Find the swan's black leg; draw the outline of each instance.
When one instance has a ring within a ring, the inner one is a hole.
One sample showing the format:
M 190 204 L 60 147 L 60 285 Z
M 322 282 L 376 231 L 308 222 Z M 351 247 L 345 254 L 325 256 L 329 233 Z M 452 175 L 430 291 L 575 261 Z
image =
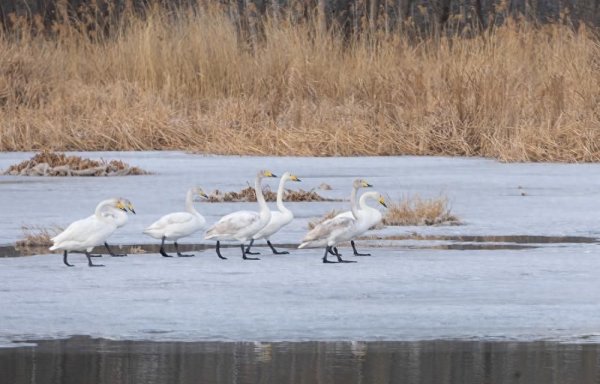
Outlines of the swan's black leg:
M 224 260 L 228 259 L 227 258 L 221 255 L 220 250 L 220 241 L 217 241 L 216 246 L 216 252 L 219 258 Z
M 85 253 L 88 259 L 88 266 L 91 267 L 104 267 L 104 265 L 100 264 L 94 264 L 92 263 L 92 259 L 90 253 L 86 251 Z
M 250 243 L 246 248 L 245 252 L 246 254 L 255 255 L 260 254 L 260 252 L 251 252 L 250 250 L 254 242 L 254 240 L 253 238 L 250 242 Z
M 260 260 L 260 258 L 248 257 L 247 258 L 244 245 L 242 242 L 241 247 L 241 248 L 243 256 L 243 260 Z
M 165 236 L 162 237 L 161 246 L 159 252 L 163 257 L 174 257 L 166 253 L 164 249 L 164 245 L 166 238 Z
M 113 257 L 124 257 L 128 255 L 126 254 L 117 254 L 112 251 L 108 243 L 106 242 L 104 243 L 106 250 L 107 248 L 108 253 Z
M 271 249 L 274 255 L 275 254 L 289 254 L 289 252 L 287 251 L 280 251 L 276 250 L 269 240 L 267 240 L 267 243 Z
M 336 256 L 338 260 L 339 263 L 356 263 L 356 261 L 343 260 L 341 257 L 341 254 L 340 254 L 336 252 Z M 333 249 L 337 251 L 337 249 L 335 248 Z
M 65 250 L 63 254 L 63 260 L 64 264 L 68 266 L 69 267 L 73 267 L 74 265 L 68 263 L 67 259 L 68 251 Z
M 340 253 L 337 253 L 337 248 L 335 247 L 331 247 L 329 246 L 325 249 L 327 249 L 328 253 L 332 255 L 336 256 Z
M 371 254 L 369 253 L 359 253 L 356 248 L 354 240 L 351 240 L 351 245 L 353 249 L 354 255 L 355 256 L 371 256 Z
M 182 254 L 178 249 L 178 245 L 176 241 L 174 243 L 175 249 L 177 253 L 178 257 L 193 257 L 196 255 L 192 254 Z
M 327 246 L 324 253 L 323 260 L 322 258 L 323 263 L 336 263 L 327 259 L 328 253 L 332 253 L 329 246 Z

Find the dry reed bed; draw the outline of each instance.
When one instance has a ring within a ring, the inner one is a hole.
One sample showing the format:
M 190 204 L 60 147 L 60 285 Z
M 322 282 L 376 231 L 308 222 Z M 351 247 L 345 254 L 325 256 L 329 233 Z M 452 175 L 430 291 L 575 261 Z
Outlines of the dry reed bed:
M 253 187 L 247 187 L 238 192 L 233 191 L 227 192 L 223 192 L 219 190 L 215 190 L 208 195 L 208 202 L 256 202 L 256 194 Z M 297 190 L 285 189 L 282 197 L 283 201 L 300 202 L 312 202 L 335 201 L 340 201 L 342 200 L 323 197 L 313 190 L 307 191 L 301 189 Z M 273 202 L 277 200 L 277 193 L 272 191 L 268 185 L 263 188 L 263 194 L 266 201 Z
M 35 155 L 30 159 L 11 166 L 1 174 L 8 175 L 33 176 L 109 176 L 140 175 L 149 173 L 135 166 L 133 167 L 119 160 L 103 161 L 98 161 L 84 158 L 77 156 L 68 156 L 63 153 L 57 153 L 44 151 Z
M 507 161 L 600 161 L 600 44 L 593 31 L 582 28 L 576 32 L 561 24 L 536 27 L 526 23 L 508 23 L 476 38 L 444 37 L 412 42 L 399 33 L 346 42 L 334 33 L 317 33 L 310 23 L 268 22 L 264 25 L 264 39 L 251 48 L 245 41 L 240 41 L 233 23 L 222 13 L 208 12 L 194 15 L 184 15 L 176 22 L 157 11 L 144 20 L 132 19 L 116 38 L 94 41 L 63 27 L 55 40 L 27 37 L 14 41 L 0 36 L 0 115 L 1 126 L 0 150 L 112 150 L 183 149 L 222 154 L 294 155 L 393 155 L 397 154 L 491 156 Z
M 420 226 L 443 225 L 460 225 L 461 223 L 458 217 L 451 213 L 451 208 L 447 198 L 443 196 L 436 198 L 428 199 L 424 199 L 417 195 L 409 195 L 396 202 L 392 201 L 387 202 L 388 208 L 384 211 L 383 220 L 379 227 L 388 226 Z M 326 220 L 334 217 L 342 211 L 331 210 L 321 217 L 308 222 L 308 229 L 310 230 L 320 223 Z

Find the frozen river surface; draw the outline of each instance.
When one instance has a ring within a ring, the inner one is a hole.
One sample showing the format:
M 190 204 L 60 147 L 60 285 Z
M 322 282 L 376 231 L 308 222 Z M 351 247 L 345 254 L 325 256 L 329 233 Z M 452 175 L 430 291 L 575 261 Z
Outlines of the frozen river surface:
M 117 339 L 188 340 L 417 340 L 437 338 L 596 341 L 600 336 L 600 250 L 595 243 L 552 243 L 523 249 L 463 250 L 434 249 L 435 245 L 453 243 L 413 241 L 363 243 L 363 249 L 371 251 L 374 257 L 360 258 L 356 264 L 322 265 L 320 250 L 300 250 L 284 256 L 263 255 L 261 261 L 242 261 L 237 247 L 224 250 L 230 259 L 222 262 L 212 251 L 196 252 L 197 258 L 165 259 L 155 254 L 131 255 L 126 258 L 103 258 L 106 268 L 87 268 L 83 256 L 71 256 L 74 268 L 64 267 L 58 254 L 0 259 L 0 339 L 4 341 L 64 337 L 81 334 Z M 172 152 L 154 153 L 91 153 L 88 157 L 118 158 L 155 173 L 149 176 L 102 178 L 34 178 L 0 177 L 0 244 L 13 244 L 21 235 L 21 225 L 63 225 L 90 214 L 99 199 L 121 195 L 133 201 L 138 214 L 111 239 L 114 243 L 151 243 L 140 231 L 164 213 L 182 209 L 185 190 L 196 183 L 208 190 L 239 190 L 249 183 L 258 169 L 267 168 L 278 174 L 290 169 L 304 181 L 288 187 L 314 188 L 326 181 L 334 189 L 318 192 L 331 197 L 346 198 L 353 178 L 363 177 L 392 199 L 415 193 L 425 197 L 446 196 L 465 225 L 450 227 L 403 227 L 383 229 L 379 234 L 508 235 L 583 236 L 594 240 L 598 235 L 597 201 L 600 194 L 600 165 L 506 164 L 480 159 L 423 158 L 411 157 L 377 158 L 274 158 L 198 156 Z M 331 203 L 290 203 L 298 219 L 277 237 L 276 242 L 296 244 L 306 230 L 306 221 L 331 209 L 347 206 L 347 202 Z M 254 209 L 254 203 L 197 204 L 210 224 L 222 215 L 241 208 Z M 22 153 L 0 153 L 0 169 L 30 156 Z M 187 242 L 204 243 L 199 234 Z

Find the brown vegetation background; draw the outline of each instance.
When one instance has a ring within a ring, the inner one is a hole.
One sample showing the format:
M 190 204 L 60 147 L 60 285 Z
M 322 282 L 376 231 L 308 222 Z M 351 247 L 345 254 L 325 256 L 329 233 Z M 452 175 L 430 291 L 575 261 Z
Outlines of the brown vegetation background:
M 290 2 L 282 10 L 271 3 L 194 3 L 194 7 L 165 7 L 127 2 L 102 3 L 78 1 L 76 7 L 65 2 L 36 1 L 38 8 L 10 8 L 1 0 L 3 26 L 0 38 L 0 150 L 119 150 L 180 149 L 225 154 L 296 155 L 395 155 L 402 154 L 488 156 L 508 161 L 600 161 L 600 42 L 597 35 L 598 1 L 563 2 L 561 7 L 546 7 L 543 2 L 477 3 L 409 3 L 409 12 L 400 12 L 407 2 L 352 3 L 353 12 L 340 12 L 336 2 Z

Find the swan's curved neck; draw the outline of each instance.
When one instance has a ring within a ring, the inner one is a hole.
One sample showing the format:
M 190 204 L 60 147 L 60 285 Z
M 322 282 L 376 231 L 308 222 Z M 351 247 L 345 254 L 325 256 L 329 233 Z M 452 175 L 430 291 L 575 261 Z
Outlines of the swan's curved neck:
M 358 213 L 359 208 L 358 208 L 356 200 L 356 196 L 358 191 L 358 187 L 354 186 L 353 187 L 350 199 L 351 201 L 351 210 L 353 215 L 355 219 L 359 219 L 359 211 Z
M 190 189 L 187 191 L 186 198 L 186 211 L 195 215 L 199 215 L 199 213 L 195 208 L 193 202 L 194 189 Z
M 255 192 L 258 204 L 259 204 L 261 212 L 268 211 L 270 212 L 267 205 L 263 195 L 261 183 L 261 177 L 257 176 L 255 180 Z
M 284 185 L 286 181 L 286 177 L 282 177 L 279 184 L 277 195 L 277 206 L 280 212 L 285 213 L 289 210 L 283 205 L 283 201 Z
M 95 216 L 99 219 L 103 219 L 104 217 L 102 213 L 108 207 L 112 207 L 115 201 L 114 199 L 108 199 L 100 202 L 97 206 L 95 210 Z
M 376 198 L 376 195 L 373 194 L 369 192 L 362 194 L 359 200 L 359 204 L 360 210 L 369 210 L 367 209 L 373 210 L 377 210 L 366 203 L 369 198 Z

